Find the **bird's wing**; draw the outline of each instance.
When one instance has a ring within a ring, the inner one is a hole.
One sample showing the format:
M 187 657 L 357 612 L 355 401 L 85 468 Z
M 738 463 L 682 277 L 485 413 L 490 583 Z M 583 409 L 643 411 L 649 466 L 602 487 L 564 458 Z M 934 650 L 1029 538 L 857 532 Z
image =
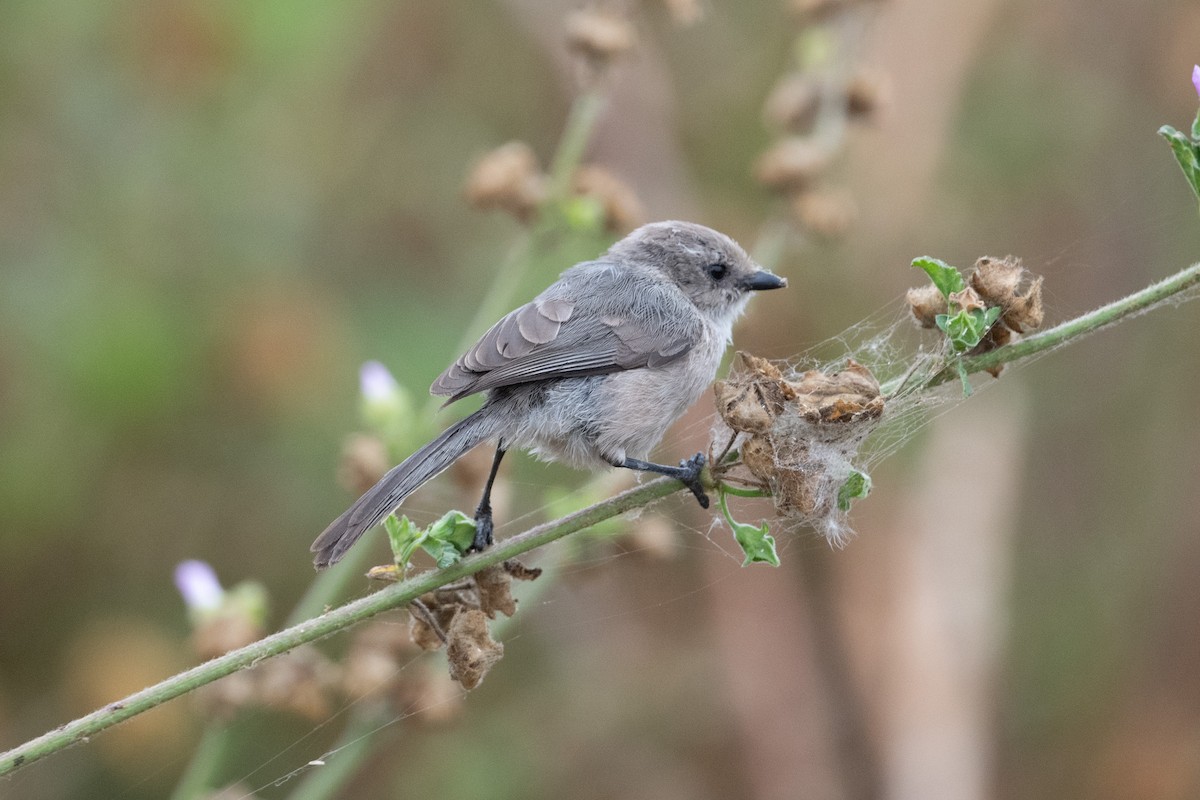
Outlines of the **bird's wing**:
M 702 325 L 696 315 L 678 307 L 679 300 L 663 287 L 649 285 L 639 288 L 636 305 L 623 309 L 609 299 L 603 302 L 576 302 L 567 292 L 550 290 L 501 319 L 431 385 L 431 394 L 448 397 L 447 404 L 477 392 L 529 382 L 607 373 L 634 368 L 662 366 L 685 355 L 702 336 Z M 651 295 L 658 293 L 668 295 L 657 305 Z M 591 290 L 603 296 L 605 287 L 592 285 Z M 658 313 L 638 313 L 645 308 L 655 309 Z

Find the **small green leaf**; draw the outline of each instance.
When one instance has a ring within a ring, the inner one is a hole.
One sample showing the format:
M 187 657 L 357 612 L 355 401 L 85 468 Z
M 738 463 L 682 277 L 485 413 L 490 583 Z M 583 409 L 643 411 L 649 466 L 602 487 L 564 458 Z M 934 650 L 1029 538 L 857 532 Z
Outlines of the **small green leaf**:
M 427 529 L 427 536 L 421 543 L 421 547 L 435 559 L 439 568 L 445 568 L 457 562 L 468 550 L 473 543 L 476 529 L 475 521 L 460 510 L 451 510 Z
M 945 297 L 949 298 L 950 293 L 961 291 L 965 285 L 964 279 L 958 269 L 938 259 L 926 256 L 914 259 L 911 265 L 925 271 L 933 283 Z
M 838 509 L 844 512 L 850 509 L 852 501 L 864 498 L 868 495 L 872 487 L 872 481 L 867 473 L 857 470 L 853 470 L 838 491 L 837 502 Z
M 972 395 L 973 389 L 970 383 L 968 374 L 961 358 L 955 358 L 955 364 L 956 370 L 962 386 L 964 399 Z
M 1157 132 L 1167 140 L 1179 165 L 1195 196 L 1200 200 L 1200 143 L 1194 142 L 1181 132 L 1168 125 L 1164 125 Z M 1193 125 L 1193 133 L 1196 134 L 1196 125 Z M 1196 120 L 1200 124 L 1200 114 Z
M 395 562 L 402 569 L 407 566 L 417 547 L 421 545 L 427 536 L 426 531 L 419 528 L 415 525 L 405 516 L 397 517 L 393 514 L 384 519 L 384 525 L 388 535 Z
M 773 538 L 769 533 L 769 527 L 765 522 L 758 527 L 735 521 L 728 510 L 725 492 L 719 492 L 719 504 L 722 512 L 745 556 L 742 566 L 747 566 L 753 563 L 766 563 L 776 567 L 780 565 Z
M 935 317 L 935 323 L 950 340 L 956 352 L 965 352 L 978 345 L 992 325 L 996 322 L 1001 312 L 999 306 L 986 309 L 959 310 L 956 314 L 940 314 Z
M 1200 143 L 1200 113 L 1199 111 L 1192 125 L 1191 135 L 1194 142 Z

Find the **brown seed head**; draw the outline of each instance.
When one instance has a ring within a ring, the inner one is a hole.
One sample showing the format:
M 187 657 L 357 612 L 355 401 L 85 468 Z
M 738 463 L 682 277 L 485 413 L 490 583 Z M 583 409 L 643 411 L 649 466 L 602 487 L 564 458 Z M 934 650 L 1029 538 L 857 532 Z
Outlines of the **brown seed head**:
M 891 83 L 886 73 L 869 67 L 860 67 L 850 79 L 845 88 L 847 113 L 851 118 L 861 121 L 874 121 L 891 101 Z
M 571 13 L 566 20 L 566 36 L 568 48 L 581 57 L 593 68 L 600 69 L 606 67 L 636 44 L 636 34 L 628 18 L 617 10 L 591 6 Z
M 594 198 L 601 203 L 604 213 L 605 228 L 610 232 L 622 234 L 627 233 L 643 224 L 646 220 L 645 210 L 633 189 L 626 183 L 604 168 L 596 165 L 584 165 L 577 170 L 573 178 L 573 190 L 577 194 Z
M 1019 258 L 1008 256 L 1002 259 L 983 257 L 976 262 L 975 270 L 970 279 L 970 284 L 989 305 L 1002 307 L 1001 321 L 1015 332 L 1022 333 L 1039 328 L 1044 320 L 1044 311 L 1042 303 L 1042 277 L 1034 275 L 1024 268 Z
M 820 97 L 819 87 L 811 77 L 803 73 L 794 72 L 785 76 L 773 87 L 764 104 L 763 113 L 763 120 L 768 127 L 782 130 L 790 133 L 801 134 L 810 130 L 815 120 Z
M 825 189 L 821 190 L 804 191 L 793 198 L 791 208 L 793 215 L 802 228 L 822 239 L 830 241 L 844 238 L 858 217 L 858 209 L 852 195 L 845 189 Z
M 514 141 L 505 144 L 488 153 L 476 163 L 469 174 L 464 194 L 467 201 L 472 207 L 481 210 L 498 209 L 511 214 L 523 222 L 528 222 L 534 217 L 539 206 L 546 196 L 546 178 L 541 171 L 532 148 L 523 142 Z
M 492 666 L 502 658 L 504 650 L 503 644 L 493 640 L 490 634 L 487 615 L 479 609 L 468 609 L 456 615 L 448 631 L 447 655 L 451 677 L 467 690 L 477 687 Z
M 810 184 L 827 170 L 832 160 L 829 150 L 807 138 L 789 137 L 777 142 L 759 157 L 755 165 L 755 178 L 767 188 L 782 191 L 795 192 Z
M 908 289 L 906 299 L 919 326 L 928 329 L 936 328 L 936 315 L 948 313 L 948 306 L 945 297 L 937 287 L 930 282 L 921 286 Z

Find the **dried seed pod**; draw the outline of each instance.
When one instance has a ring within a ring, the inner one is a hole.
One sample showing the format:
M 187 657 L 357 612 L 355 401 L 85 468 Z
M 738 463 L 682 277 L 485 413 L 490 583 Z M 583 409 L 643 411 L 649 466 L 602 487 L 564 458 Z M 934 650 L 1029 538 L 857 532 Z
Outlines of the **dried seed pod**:
M 626 233 L 643 224 L 646 220 L 645 210 L 635 192 L 629 185 L 603 167 L 592 165 L 584 165 L 579 168 L 573 177 L 573 189 L 576 194 L 594 198 L 601 203 L 604 213 L 604 222 L 606 230 L 615 233 Z
M 761 433 L 768 431 L 782 409 L 787 398 L 782 373 L 770 362 L 739 350 L 735 357 L 739 362 L 740 373 L 736 377 L 714 383 L 714 394 L 718 413 L 731 429 L 738 432 Z
M 1008 256 L 1002 259 L 983 257 L 976 262 L 975 269 L 969 280 L 971 286 L 990 304 L 1002 308 L 1001 321 L 1015 332 L 1022 333 L 1039 328 L 1044 320 L 1044 312 L 1042 302 L 1042 277 L 1034 275 L 1024 268 L 1019 258 Z
M 916 321 L 921 328 L 932 329 L 936 327 L 936 316 L 947 313 L 948 307 L 945 297 L 935 285 L 928 283 L 918 287 L 912 288 L 907 291 L 906 298 Z
M 790 137 L 778 141 L 759 157 L 755 166 L 755 177 L 761 184 L 773 190 L 795 192 L 809 185 L 827 170 L 833 158 L 827 148 L 809 139 L 797 137 Z
M 636 35 L 633 26 L 625 15 L 615 10 L 592 6 L 572 12 L 566 19 L 566 36 L 568 48 L 581 57 L 594 69 L 603 69 L 632 48 L 636 42 Z
M 881 395 L 879 383 L 867 368 L 851 359 L 843 370 L 831 375 L 815 370 L 803 373 L 798 381 L 789 381 L 786 385 L 793 395 L 791 399 L 797 412 L 811 422 L 839 423 L 878 418 L 883 413 L 884 399 Z
M 963 289 L 956 292 L 951 292 L 948 297 L 948 301 L 956 305 L 964 311 L 969 312 L 986 309 L 989 305 L 971 285 L 966 285 Z
M 725 403 L 718 402 L 718 410 L 726 424 L 736 431 L 752 434 L 740 447 L 741 460 L 754 479 L 770 489 L 777 509 L 786 515 L 829 521 L 837 512 L 837 492 L 851 470 L 850 461 L 861 443 L 883 414 L 885 401 L 881 394 L 878 382 L 867 368 L 851 360 L 844 369 L 831 375 L 814 369 L 788 381 L 772 363 L 739 352 L 742 368 L 724 384 Z M 821 527 L 834 542 L 843 534 L 844 526 L 824 523 Z M 752 408 L 757 401 L 772 421 L 764 428 L 764 416 Z M 762 397 L 775 399 L 760 403 Z
M 263 627 L 245 614 L 234 609 L 229 611 L 224 610 L 200 622 L 193 632 L 191 639 L 192 648 L 199 657 L 205 660 L 214 658 L 257 641 L 266 633 Z
M 820 98 L 819 86 L 808 74 L 793 72 L 783 77 L 772 89 L 764 103 L 763 112 L 764 123 L 769 127 L 797 134 L 805 133 L 810 130 L 815 120 Z
M 828 189 L 802 192 L 792 199 L 791 208 L 794 217 L 803 228 L 825 240 L 836 240 L 844 237 L 857 219 L 858 210 L 851 193 L 842 189 Z
M 447 655 L 451 677 L 467 690 L 477 687 L 494 664 L 502 658 L 504 650 L 503 644 L 495 641 L 490 634 L 487 615 L 479 609 L 469 609 L 456 614 L 448 631 Z
M 481 210 L 499 209 L 511 214 L 524 223 L 531 220 L 546 195 L 547 179 L 541 171 L 532 148 L 523 142 L 513 141 L 499 147 L 482 157 L 470 171 L 464 193 L 467 201 L 472 207 Z
M 861 121 L 873 121 L 890 102 L 891 92 L 891 83 L 886 73 L 870 67 L 859 67 L 849 80 L 845 88 L 847 114 L 852 118 Z

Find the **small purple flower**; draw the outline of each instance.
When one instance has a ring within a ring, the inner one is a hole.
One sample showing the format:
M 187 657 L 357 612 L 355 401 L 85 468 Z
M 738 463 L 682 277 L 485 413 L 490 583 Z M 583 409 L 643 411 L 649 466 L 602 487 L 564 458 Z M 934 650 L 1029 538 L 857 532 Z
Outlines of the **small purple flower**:
M 177 565 L 174 575 L 175 582 L 189 610 L 202 612 L 214 610 L 220 606 L 224 596 L 224 592 L 212 567 L 205 562 L 197 560 L 187 560 Z
M 1194 65 L 1192 76 L 1192 81 L 1198 95 L 1200 95 L 1200 65 Z
M 399 385 L 393 376 L 382 363 L 375 361 L 366 361 L 360 369 L 360 385 L 363 398 L 369 403 L 389 402 L 393 400 L 399 390 Z

